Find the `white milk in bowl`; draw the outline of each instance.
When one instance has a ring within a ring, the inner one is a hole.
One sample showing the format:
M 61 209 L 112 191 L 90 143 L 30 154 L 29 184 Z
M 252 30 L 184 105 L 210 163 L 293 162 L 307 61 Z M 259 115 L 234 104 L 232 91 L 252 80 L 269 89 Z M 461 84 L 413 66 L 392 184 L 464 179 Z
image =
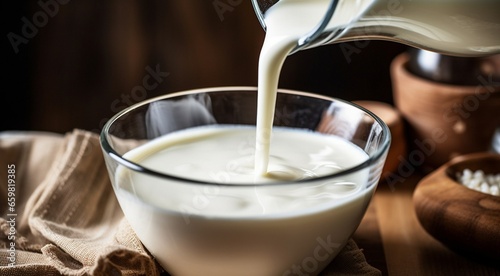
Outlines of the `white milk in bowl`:
M 338 253 L 359 224 L 376 185 L 367 186 L 369 169 L 362 169 L 337 178 L 320 178 L 347 168 L 352 168 L 367 160 L 367 154 L 357 146 L 339 137 L 302 130 L 283 128 L 274 128 L 267 175 L 256 177 L 253 169 L 254 159 L 255 128 L 246 126 L 204 126 L 172 133 L 149 142 L 127 153 L 124 157 L 152 170 L 187 179 L 213 182 L 221 184 L 195 184 L 180 180 L 161 178 L 129 170 L 117 169 L 115 177 L 115 190 L 121 206 L 128 220 L 142 242 L 164 268 L 173 275 L 257 275 L 261 276 L 290 275 L 314 275 L 319 273 Z M 314 178 L 318 179 L 299 183 L 294 181 Z

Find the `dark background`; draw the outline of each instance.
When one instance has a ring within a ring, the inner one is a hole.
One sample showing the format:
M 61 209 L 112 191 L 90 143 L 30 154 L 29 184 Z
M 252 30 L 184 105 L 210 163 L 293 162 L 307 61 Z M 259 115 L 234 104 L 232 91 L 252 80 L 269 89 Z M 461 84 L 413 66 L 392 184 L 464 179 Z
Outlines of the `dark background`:
M 222 12 L 214 8 L 214 3 L 231 3 L 226 0 L 207 1 L 179 0 L 175 1 L 63 0 L 41 0 L 52 5 L 43 7 L 36 1 L 9 1 L 3 8 L 3 43 L 4 63 L 0 130 L 33 130 L 63 133 L 76 128 L 99 131 L 106 120 L 122 108 L 140 100 L 171 92 L 195 88 L 232 85 L 256 85 L 258 56 L 264 37 L 264 33 L 254 13 L 250 0 L 244 0 Z M 299 52 L 289 57 L 285 63 L 281 76 L 280 87 L 317 93 L 349 100 L 377 100 L 392 103 L 392 94 L 389 67 L 393 58 L 409 47 L 389 42 L 375 41 L 329 45 Z M 169 73 L 155 88 L 144 94 L 133 94 L 134 88 L 142 85 L 143 78 L 148 75 L 146 67 Z M 9 39 L 9 33 L 12 40 L 13 34 L 26 39 L 17 45 L 18 54 Z M 36 32 L 26 32 L 27 21 L 35 27 Z M 350 55 L 344 54 L 343 49 L 352 51 Z

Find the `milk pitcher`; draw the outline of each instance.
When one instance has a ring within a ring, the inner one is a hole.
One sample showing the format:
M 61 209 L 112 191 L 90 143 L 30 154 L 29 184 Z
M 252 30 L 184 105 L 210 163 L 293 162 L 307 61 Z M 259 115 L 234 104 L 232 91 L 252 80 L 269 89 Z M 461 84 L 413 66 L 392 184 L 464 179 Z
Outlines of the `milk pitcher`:
M 494 0 L 478 0 L 474 1 L 466 0 L 252 0 L 256 14 L 262 26 L 266 31 L 266 16 L 277 9 L 282 9 L 286 6 L 299 5 L 304 11 L 304 16 L 311 16 L 305 12 L 314 5 L 321 5 L 323 13 L 318 15 L 318 23 L 315 28 L 304 34 L 298 41 L 291 53 L 304 49 L 327 44 L 371 39 L 391 41 L 404 44 L 418 48 L 453 56 L 486 56 L 500 52 L 500 1 Z

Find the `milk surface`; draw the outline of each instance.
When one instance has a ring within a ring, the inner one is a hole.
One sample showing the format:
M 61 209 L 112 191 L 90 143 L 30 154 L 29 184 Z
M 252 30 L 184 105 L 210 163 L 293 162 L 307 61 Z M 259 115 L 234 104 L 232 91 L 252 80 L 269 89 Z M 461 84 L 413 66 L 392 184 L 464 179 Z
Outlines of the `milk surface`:
M 347 141 L 335 136 L 330 136 L 309 131 L 283 128 L 274 128 L 268 173 L 264 176 L 256 175 L 253 168 L 254 160 L 255 128 L 238 126 L 228 127 L 205 126 L 173 133 L 152 141 L 127 153 L 125 157 L 147 168 L 172 176 L 205 182 L 212 182 L 211 192 L 207 192 L 207 197 L 215 197 L 199 211 L 201 215 L 227 218 L 260 217 L 264 215 L 273 215 L 294 216 L 298 213 L 305 213 L 322 208 L 329 208 L 341 199 L 350 196 L 364 188 L 368 175 L 365 170 L 333 180 L 325 180 L 313 185 L 285 185 L 290 182 L 327 176 L 339 171 L 354 167 L 366 161 L 368 157 L 360 148 Z M 170 181 L 170 185 L 163 185 L 163 179 L 153 179 L 145 174 L 134 173 L 126 177 L 129 185 L 123 184 L 122 187 L 135 194 L 144 201 L 166 210 L 182 212 L 187 203 L 191 203 L 193 196 L 193 186 L 180 182 Z M 274 182 L 283 183 L 274 187 L 244 187 L 245 184 L 268 184 Z M 218 184 L 234 184 L 235 188 L 221 188 Z

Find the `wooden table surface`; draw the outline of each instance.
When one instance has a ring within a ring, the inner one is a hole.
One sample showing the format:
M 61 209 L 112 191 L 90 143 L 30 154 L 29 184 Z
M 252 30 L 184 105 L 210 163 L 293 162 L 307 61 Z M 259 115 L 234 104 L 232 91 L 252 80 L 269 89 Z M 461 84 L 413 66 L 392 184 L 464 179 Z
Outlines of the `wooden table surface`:
M 500 264 L 497 266 L 489 264 L 460 255 L 449 249 L 436 240 L 425 231 L 419 223 L 413 207 L 412 197 L 413 191 L 421 177 L 416 175 L 391 188 L 388 184 L 381 182 L 369 207 L 365 216 L 353 237 L 359 247 L 363 249 L 368 263 L 382 271 L 382 275 L 500 275 Z

